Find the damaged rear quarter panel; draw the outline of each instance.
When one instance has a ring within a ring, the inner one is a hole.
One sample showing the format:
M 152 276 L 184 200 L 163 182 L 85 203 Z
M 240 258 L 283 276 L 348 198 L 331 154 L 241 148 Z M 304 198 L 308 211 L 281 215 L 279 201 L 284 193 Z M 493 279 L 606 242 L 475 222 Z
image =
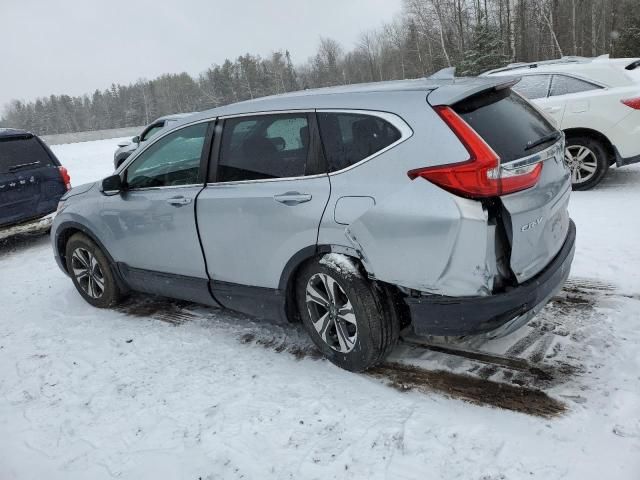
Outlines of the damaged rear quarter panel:
M 417 179 L 381 201 L 346 228 L 345 234 L 354 247 L 360 252 L 369 271 L 376 279 L 404 287 L 431 293 L 452 296 L 474 296 L 491 294 L 495 272 L 495 256 L 493 242 L 494 229 L 489 227 L 487 213 L 479 202 L 457 197 L 421 179 Z

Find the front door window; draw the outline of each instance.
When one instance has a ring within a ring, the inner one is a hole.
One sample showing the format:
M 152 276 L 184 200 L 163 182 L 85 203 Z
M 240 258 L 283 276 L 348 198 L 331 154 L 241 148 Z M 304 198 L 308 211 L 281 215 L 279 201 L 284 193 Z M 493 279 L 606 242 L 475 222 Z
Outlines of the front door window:
M 126 175 L 126 181 L 129 189 L 191 185 L 200 183 L 200 162 L 207 131 L 207 122 L 186 127 L 171 133 L 160 139 L 153 144 L 134 160 L 127 170 Z

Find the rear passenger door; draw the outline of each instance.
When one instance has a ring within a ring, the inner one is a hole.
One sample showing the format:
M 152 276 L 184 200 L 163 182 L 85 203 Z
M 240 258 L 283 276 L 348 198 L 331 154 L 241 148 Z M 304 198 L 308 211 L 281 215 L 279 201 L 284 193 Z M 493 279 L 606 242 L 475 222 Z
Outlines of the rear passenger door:
M 582 93 L 597 90 L 604 88 L 590 82 L 567 75 L 555 74 L 552 80 L 549 99 L 564 106 L 564 113 L 561 124 L 562 128 L 569 128 L 573 127 L 574 116 L 587 113 L 591 108 L 589 95 L 584 95 Z
M 554 119 L 559 127 L 561 126 L 566 105 L 566 102 L 561 98 L 549 97 L 553 75 L 549 74 L 532 74 L 530 75 L 524 75 L 518 83 L 514 86 L 513 90 L 520 94 L 538 106 L 549 116 Z
M 281 275 L 288 261 L 300 250 L 316 246 L 319 224 L 329 197 L 330 189 L 328 177 L 323 168 L 314 112 L 296 112 L 292 113 L 274 113 L 226 118 L 217 128 L 221 135 L 217 134 L 208 184 L 198 197 L 197 206 L 198 225 L 210 277 L 213 281 L 213 289 L 224 305 L 225 292 L 237 285 L 278 289 Z

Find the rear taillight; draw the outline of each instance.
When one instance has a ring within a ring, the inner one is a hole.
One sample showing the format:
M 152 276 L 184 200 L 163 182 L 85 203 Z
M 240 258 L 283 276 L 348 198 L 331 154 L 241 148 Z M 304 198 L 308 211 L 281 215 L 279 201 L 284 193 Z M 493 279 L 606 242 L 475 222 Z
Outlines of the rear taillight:
M 638 110 L 640 110 L 640 97 L 636 97 L 638 98 L 623 99 L 621 102 L 631 108 Z
M 455 194 L 469 198 L 483 198 L 499 196 L 530 188 L 536 184 L 542 170 L 542 163 L 527 166 L 514 169 L 501 168 L 499 156 L 454 110 L 447 106 L 434 107 L 437 113 L 456 135 L 468 151 L 470 158 L 466 161 L 458 163 L 432 167 L 428 167 L 409 171 L 408 176 L 412 179 L 421 177 Z
M 71 189 L 71 178 L 66 168 L 64 167 L 58 167 L 60 174 L 62 180 L 65 185 L 67 191 Z

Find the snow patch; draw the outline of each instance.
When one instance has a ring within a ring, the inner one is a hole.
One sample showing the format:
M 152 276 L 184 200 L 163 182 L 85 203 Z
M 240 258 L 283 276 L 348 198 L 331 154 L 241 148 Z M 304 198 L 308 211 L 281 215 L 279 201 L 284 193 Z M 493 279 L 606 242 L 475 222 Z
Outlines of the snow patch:
M 0 240 L 1 240 L 18 235 L 41 234 L 46 232 L 51 226 L 55 213 L 51 213 L 43 217 L 13 226 L 0 229 Z
M 118 310 L 94 309 L 79 296 L 69 279 L 56 266 L 48 238 L 40 237 L 0 253 L 0 479 L 37 478 L 68 480 L 127 478 L 354 478 L 453 479 L 638 480 L 640 471 L 640 353 L 640 268 L 640 218 L 621 206 L 640 204 L 640 165 L 611 170 L 596 190 L 572 194 L 570 210 L 578 229 L 575 259 L 566 289 L 527 327 L 509 336 L 488 342 L 468 338 L 466 347 L 493 353 L 515 355 L 535 363 L 555 366 L 556 380 L 533 386 L 566 404 L 569 411 L 558 417 L 544 418 L 469 403 L 419 387 L 415 370 L 405 369 L 403 377 L 392 377 L 403 391 L 388 387 L 379 379 L 340 370 L 327 361 L 313 361 L 313 347 L 300 326 L 281 326 L 250 320 L 239 314 L 169 301 L 137 303 L 132 299 Z M 406 345 L 397 346 L 388 361 L 529 387 L 538 377 Z M 112 172 L 117 139 L 53 147 L 63 164 L 69 168 L 74 185 L 98 180 Z M 349 257 L 333 253 L 322 258 L 323 264 L 353 273 L 356 265 Z M 578 364 L 580 371 L 563 373 Z
M 321 260 L 320 259 L 320 264 L 336 269 L 340 271 L 346 275 L 361 276 L 360 272 L 355 264 L 351 258 L 343 254 L 335 253 L 331 253 L 323 256 Z

